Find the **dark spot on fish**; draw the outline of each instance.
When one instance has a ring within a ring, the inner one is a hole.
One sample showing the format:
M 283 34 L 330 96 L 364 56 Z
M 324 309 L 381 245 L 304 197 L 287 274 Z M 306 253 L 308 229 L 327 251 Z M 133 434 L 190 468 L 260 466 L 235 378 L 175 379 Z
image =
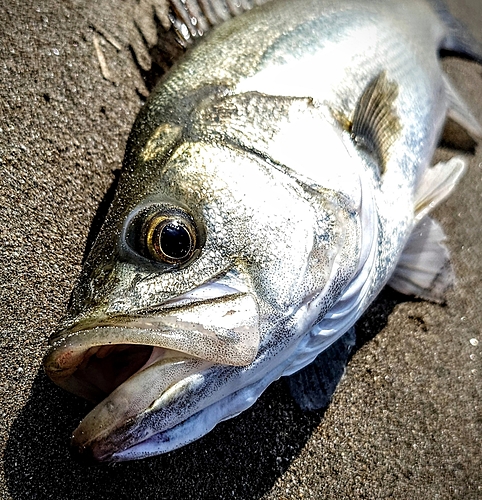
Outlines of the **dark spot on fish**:
M 44 93 L 42 97 L 43 97 L 46 103 L 50 103 L 51 99 L 50 95 L 48 93 Z

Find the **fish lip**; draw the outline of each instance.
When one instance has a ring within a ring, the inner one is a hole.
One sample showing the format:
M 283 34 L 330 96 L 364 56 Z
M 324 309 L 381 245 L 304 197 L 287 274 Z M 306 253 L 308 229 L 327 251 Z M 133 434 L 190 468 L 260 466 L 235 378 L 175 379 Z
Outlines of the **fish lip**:
M 66 337 L 73 333 L 80 331 L 86 331 L 98 326 L 103 323 L 107 326 L 117 326 L 125 318 L 129 318 L 130 315 L 135 316 L 147 316 L 181 306 L 188 306 L 205 301 L 228 296 L 248 292 L 240 287 L 234 288 L 224 284 L 220 284 L 215 281 L 209 281 L 193 289 L 180 295 L 164 301 L 157 305 L 138 309 L 130 309 L 129 314 L 116 312 L 115 307 L 105 307 L 99 310 L 95 310 L 76 316 L 71 316 L 67 315 L 58 329 L 52 335 L 49 340 L 49 345 L 54 347 Z M 112 324 L 108 323 L 112 320 Z
M 137 439 L 133 438 L 136 434 L 137 428 L 142 426 L 142 418 L 144 415 L 137 419 L 134 418 L 126 422 L 112 433 L 102 435 L 90 440 L 84 440 L 84 433 L 82 426 L 86 420 L 92 414 L 88 414 L 75 430 L 72 435 L 70 443 L 70 452 L 73 459 L 82 464 L 87 465 L 118 462 L 129 460 L 131 458 L 124 458 L 125 453 L 139 445 L 141 445 L 153 438 L 157 438 L 162 435 L 166 435 L 182 427 L 185 422 L 209 410 L 209 408 L 216 405 L 220 401 L 216 401 L 206 406 L 198 408 L 194 413 L 188 415 L 184 418 L 179 418 L 174 423 L 167 425 L 163 430 L 158 430 L 151 435 Z M 209 371 L 214 365 L 209 366 L 205 366 L 203 372 Z M 91 413 L 92 413 L 98 408 L 96 407 Z M 201 371 L 198 375 L 202 375 Z

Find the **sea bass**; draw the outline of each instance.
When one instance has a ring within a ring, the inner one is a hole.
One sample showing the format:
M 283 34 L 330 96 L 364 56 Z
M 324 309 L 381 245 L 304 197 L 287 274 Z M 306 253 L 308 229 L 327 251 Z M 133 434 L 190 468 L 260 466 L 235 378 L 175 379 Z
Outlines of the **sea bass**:
M 447 118 L 453 119 L 477 139 L 482 130 L 441 69 L 438 50 L 458 51 L 480 61 L 482 53 L 440 4 L 421 0 L 275 0 L 217 25 L 184 55 L 155 89 L 133 125 L 115 198 L 74 290 L 67 317 L 51 339 L 51 348 L 44 363 L 47 374 L 58 385 L 97 404 L 74 432 L 71 445 L 79 456 L 98 461 L 125 461 L 160 454 L 190 443 L 210 431 L 218 422 L 233 417 L 252 405 L 271 382 L 304 369 L 324 370 L 317 356 L 343 336 L 347 351 L 353 338 L 353 325 L 387 283 L 401 292 L 440 302 L 454 280 L 441 227 L 426 214 L 450 193 L 465 168 L 463 156 L 431 166 L 431 160 Z M 194 0 L 186 4 L 184 32 L 195 35 L 200 24 L 209 25 L 209 9 Z M 311 391 L 310 397 L 298 396 L 306 408 L 320 407 L 315 388 L 300 384 L 299 391 Z

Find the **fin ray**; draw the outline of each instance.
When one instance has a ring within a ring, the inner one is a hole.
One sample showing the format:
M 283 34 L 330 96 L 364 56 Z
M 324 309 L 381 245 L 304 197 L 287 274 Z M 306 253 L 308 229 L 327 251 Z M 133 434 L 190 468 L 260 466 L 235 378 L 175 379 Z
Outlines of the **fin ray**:
M 169 18 L 172 26 L 176 32 L 179 39 L 179 43 L 185 47 L 189 46 L 197 39 L 203 36 L 215 26 L 221 24 L 229 19 L 240 15 L 256 6 L 266 3 L 269 0 L 245 0 L 238 2 L 231 0 L 168 0 L 169 10 Z
M 441 44 L 442 49 L 462 56 L 482 64 L 482 44 L 475 37 L 471 35 L 466 26 L 452 15 L 443 0 L 429 0 L 447 29 L 446 35 Z
M 415 196 L 415 220 L 419 223 L 432 209 L 449 196 L 466 170 L 466 162 L 461 156 L 456 156 L 446 162 L 440 162 L 425 171 L 422 178 L 419 183 Z
M 453 285 L 455 280 L 453 269 L 450 262 L 449 252 L 445 244 L 446 237 L 440 225 L 429 217 L 425 217 L 415 227 L 399 260 L 397 267 L 388 284 L 397 291 L 406 295 L 413 295 L 421 298 L 439 303 L 444 302 L 446 293 Z
M 448 116 L 466 130 L 473 139 L 482 139 L 482 127 L 473 115 L 464 101 L 459 95 L 446 75 L 443 76 L 446 94 L 449 102 Z
M 381 173 L 385 171 L 391 147 L 401 128 L 399 118 L 394 107 L 394 102 L 398 95 L 398 85 L 388 80 L 385 72 L 382 72 L 369 84 L 363 93 L 356 107 L 353 117 L 351 130 L 353 139 L 363 147 L 365 147 L 374 154 L 379 162 Z
M 319 354 L 314 361 L 301 370 L 288 377 L 287 378 L 289 388 L 293 398 L 302 410 L 319 410 L 328 406 L 339 382 L 344 374 L 351 351 L 355 345 L 356 337 L 355 328 L 351 327 L 347 332 L 328 348 Z

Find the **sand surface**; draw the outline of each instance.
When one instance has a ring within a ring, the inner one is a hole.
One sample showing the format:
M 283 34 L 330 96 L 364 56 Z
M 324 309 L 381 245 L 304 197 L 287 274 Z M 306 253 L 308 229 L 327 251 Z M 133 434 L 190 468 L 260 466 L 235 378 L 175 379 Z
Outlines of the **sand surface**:
M 73 462 L 68 451 L 69 436 L 90 406 L 49 383 L 41 367 L 49 337 L 65 310 L 98 209 L 121 164 L 126 138 L 152 78 L 135 19 L 149 45 L 155 41 L 155 27 L 135 0 L 84 0 L 28 2 L 3 0 L 0 7 L 0 457 L 0 490 L 2 499 L 207 499 L 211 498 L 266 499 L 322 498 L 471 499 L 482 498 L 482 338 L 481 334 L 482 300 L 482 146 L 470 159 L 470 169 L 453 196 L 436 213 L 448 235 L 458 282 L 445 307 L 410 299 L 385 291 L 360 323 L 358 349 L 327 411 L 303 414 L 293 402 L 283 381 L 274 384 L 251 409 L 237 418 L 219 425 L 211 434 L 184 449 L 143 461 L 90 468 Z M 478 119 L 482 122 L 482 68 L 474 63 L 450 59 L 446 69 Z M 479 0 L 450 0 L 450 8 L 482 40 L 482 5 Z

